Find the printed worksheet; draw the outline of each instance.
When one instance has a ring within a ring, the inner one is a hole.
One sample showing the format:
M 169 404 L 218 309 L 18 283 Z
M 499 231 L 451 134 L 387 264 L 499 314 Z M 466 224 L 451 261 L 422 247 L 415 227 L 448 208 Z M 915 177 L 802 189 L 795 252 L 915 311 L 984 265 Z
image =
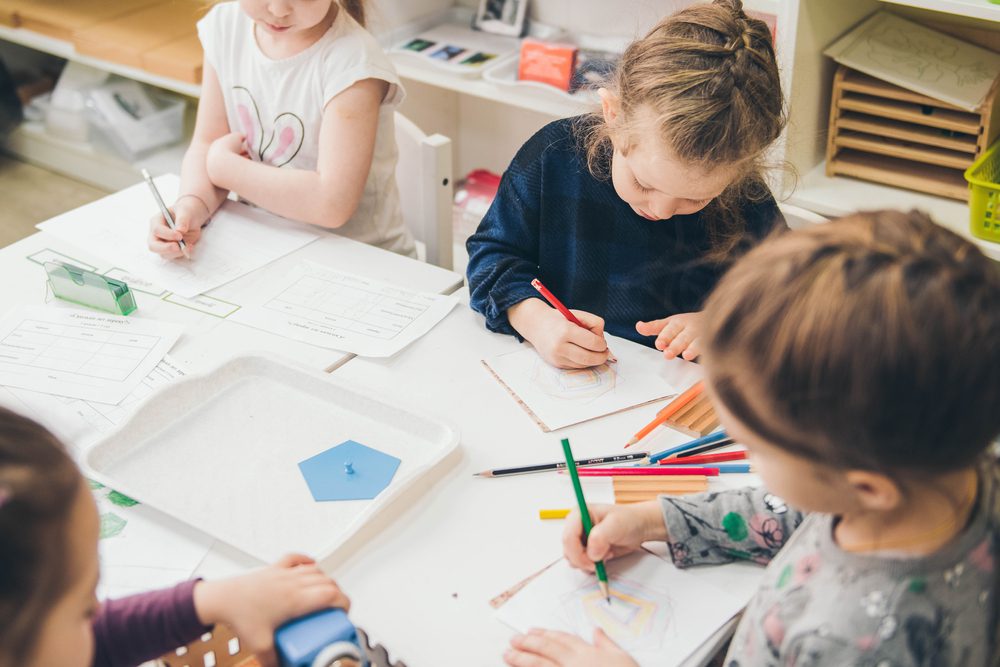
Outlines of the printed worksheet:
M 183 331 L 182 327 L 173 323 L 117 316 L 89 311 L 41 306 L 24 306 L 9 312 L 0 323 L 0 385 L 108 404 L 117 405 L 136 389 L 163 358 Z
M 5 389 L 9 397 L 17 401 L 15 409 L 34 418 L 61 437 L 78 451 L 83 451 L 93 444 L 99 437 L 121 423 L 135 412 L 138 405 L 154 391 L 185 375 L 185 371 L 177 361 L 167 354 L 126 398 L 114 405 L 60 396 L 22 389 L 12 388 Z M 5 401 L 0 396 L 0 404 Z
M 661 352 L 618 337 L 607 335 L 608 346 L 617 358 L 617 362 L 583 369 L 558 369 L 546 363 L 529 344 L 525 343 L 521 349 L 484 360 L 483 364 L 546 432 L 555 430 L 673 396 L 688 388 L 701 378 L 701 367 L 681 359 L 665 360 Z
M 317 346 L 373 357 L 390 357 L 430 330 L 449 313 L 457 301 L 455 297 L 414 291 L 354 274 L 327 268 L 312 262 L 300 262 L 284 279 L 255 294 L 253 303 L 247 304 L 231 316 L 232 320 Z
M 607 563 L 611 599 L 609 603 L 601 592 L 594 574 L 574 569 L 564 559 L 544 570 L 499 608 L 496 618 L 522 633 L 534 628 L 562 630 L 592 641 L 594 629 L 600 628 L 641 665 L 663 667 L 679 665 L 741 609 L 741 601 L 727 592 L 678 569 L 672 564 L 654 555 L 642 551 Z
M 38 228 L 72 243 L 96 257 L 103 258 L 117 268 L 139 277 L 142 281 L 159 286 L 186 298 L 193 297 L 239 278 L 315 240 L 319 236 L 305 225 L 287 220 L 242 203 L 227 200 L 204 229 L 200 240 L 192 252 L 192 259 L 165 260 L 147 249 L 149 219 L 159 211 L 147 184 L 141 183 L 101 200 L 39 224 Z M 180 179 L 170 175 L 154 179 L 166 202 L 173 202 Z

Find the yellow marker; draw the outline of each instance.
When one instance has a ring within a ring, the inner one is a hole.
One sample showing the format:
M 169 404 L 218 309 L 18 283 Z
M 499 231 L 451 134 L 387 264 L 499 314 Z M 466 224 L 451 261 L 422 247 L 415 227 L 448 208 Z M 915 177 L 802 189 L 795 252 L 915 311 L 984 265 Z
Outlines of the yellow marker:
M 541 509 L 539 512 L 539 518 L 543 520 L 558 519 L 563 519 L 567 517 L 571 510 L 569 509 Z

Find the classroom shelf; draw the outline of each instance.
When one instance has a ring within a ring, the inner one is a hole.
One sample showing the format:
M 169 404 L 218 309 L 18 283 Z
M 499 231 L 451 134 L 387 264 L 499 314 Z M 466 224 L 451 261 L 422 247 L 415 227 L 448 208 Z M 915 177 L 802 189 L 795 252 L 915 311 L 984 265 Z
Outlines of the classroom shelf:
M 64 140 L 47 134 L 42 124 L 35 122 L 24 122 L 10 134 L 3 148 L 5 152 L 31 163 L 110 192 L 118 191 L 141 180 L 140 168 L 146 168 L 153 174 L 180 173 L 181 163 L 189 138 L 160 150 L 132 164 L 123 158 L 96 148 L 90 144 Z
M 566 117 L 576 115 L 591 110 L 592 106 L 585 99 L 578 102 L 560 99 L 554 95 L 550 98 L 529 87 L 522 90 L 515 86 L 506 86 L 494 84 L 479 78 L 464 77 L 413 64 L 411 59 L 394 54 L 389 54 L 400 77 L 448 90 L 556 117 Z
M 880 0 L 887 3 L 911 7 L 953 15 L 995 22 L 1000 22 L 1000 4 L 994 4 L 987 0 Z
M 28 30 L 0 25 L 0 39 L 59 57 L 86 65 L 160 88 L 196 98 L 200 95 L 200 85 L 160 76 L 138 68 L 127 66 L 77 53 L 72 43 Z
M 881 208 L 918 209 L 925 211 L 939 224 L 976 243 L 984 253 L 1000 262 L 1000 245 L 972 237 L 969 227 L 969 208 L 967 204 L 958 201 L 840 176 L 831 177 L 825 176 L 825 163 L 821 163 L 801 178 L 795 191 L 788 199 L 788 203 L 816 212 L 828 217 L 840 217 L 857 211 Z

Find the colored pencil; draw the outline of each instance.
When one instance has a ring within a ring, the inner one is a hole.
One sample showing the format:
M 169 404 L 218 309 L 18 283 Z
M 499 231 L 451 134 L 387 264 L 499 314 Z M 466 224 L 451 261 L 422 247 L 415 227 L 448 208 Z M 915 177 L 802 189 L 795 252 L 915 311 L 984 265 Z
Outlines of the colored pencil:
M 583 529 L 583 544 L 586 546 L 588 536 L 592 529 L 593 525 L 583 492 L 578 473 L 572 453 L 568 438 L 563 438 L 561 442 L 566 460 L 566 464 L 571 476 L 575 494 L 580 510 Z M 610 591 L 607 574 L 603 560 L 595 562 L 595 570 L 600 590 L 610 605 Z
M 748 453 L 745 451 L 722 452 L 713 454 L 706 454 L 698 456 L 671 458 L 663 459 L 658 462 L 661 465 L 677 466 L 696 465 L 700 465 L 708 463 L 715 463 L 744 460 L 748 458 Z
M 627 448 L 637 443 L 648 435 L 656 428 L 668 420 L 681 409 L 702 393 L 704 386 L 702 381 L 698 381 L 665 407 L 658 412 L 655 418 L 633 436 L 625 446 Z
M 569 509 L 541 509 L 539 512 L 539 518 L 543 520 L 562 519 L 566 518 L 571 510 Z
M 650 463 L 657 463 L 661 460 L 678 453 L 691 450 L 701 446 L 720 441 L 729 437 L 723 429 L 707 436 L 693 440 L 683 444 L 667 449 L 655 454 L 650 457 Z
M 751 464 L 747 463 L 736 463 L 734 464 L 720 464 L 712 467 L 717 468 L 720 474 L 748 473 L 755 472 Z
M 707 476 L 718 474 L 705 467 L 679 467 L 675 468 L 669 467 L 652 466 L 650 467 L 613 468 L 580 470 L 577 474 L 582 477 L 647 476 L 655 477 L 668 476 L 678 476 L 685 477 L 693 475 Z
M 489 470 L 474 474 L 479 477 L 498 477 L 566 469 L 566 462 L 551 463 Z M 628 462 L 639 462 L 649 457 L 648 452 L 637 452 L 628 454 L 612 455 L 587 459 L 575 460 L 576 467 L 585 467 Z
M 731 445 L 736 444 L 733 438 L 727 438 L 714 443 L 710 443 L 690 450 L 679 453 L 671 458 L 680 459 L 706 454 Z
M 544 286 L 539 279 L 536 278 L 531 281 L 531 285 L 538 291 L 549 304 L 557 310 L 570 322 L 582 328 L 589 330 L 589 328 L 578 319 L 548 288 Z M 608 347 L 608 360 L 611 364 L 618 361 Z

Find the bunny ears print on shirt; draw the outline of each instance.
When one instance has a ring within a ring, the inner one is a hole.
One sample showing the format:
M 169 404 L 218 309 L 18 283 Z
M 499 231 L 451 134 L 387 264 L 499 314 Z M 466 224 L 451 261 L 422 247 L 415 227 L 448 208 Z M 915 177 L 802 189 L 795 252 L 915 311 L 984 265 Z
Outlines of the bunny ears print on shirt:
M 258 107 L 250 91 L 243 86 L 234 86 L 233 91 L 236 111 L 245 139 L 246 145 L 252 159 L 277 167 L 286 165 L 297 155 L 302 146 L 304 138 L 304 125 L 301 119 L 291 112 L 280 113 L 272 120 L 269 130 L 264 128 Z

